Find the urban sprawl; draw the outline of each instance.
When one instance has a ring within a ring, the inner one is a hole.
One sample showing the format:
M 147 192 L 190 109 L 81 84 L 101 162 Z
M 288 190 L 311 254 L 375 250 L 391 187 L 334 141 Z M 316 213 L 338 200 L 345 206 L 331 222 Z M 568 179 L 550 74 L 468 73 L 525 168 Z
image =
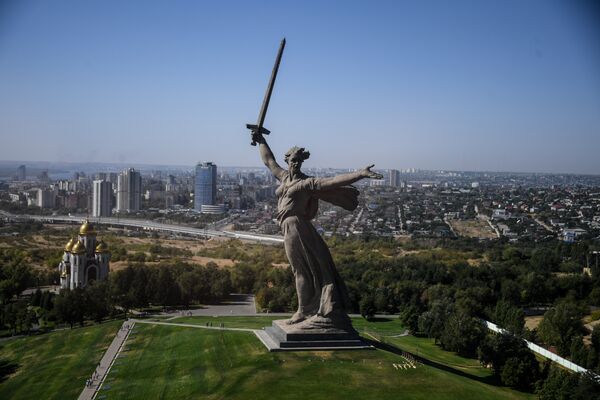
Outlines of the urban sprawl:
M 349 212 L 322 202 L 314 224 L 324 236 L 356 236 L 446 238 L 462 236 L 484 240 L 502 238 L 511 241 L 543 241 L 557 238 L 569 242 L 600 236 L 600 176 L 590 175 L 436 171 L 424 171 L 413 169 L 395 170 L 383 170 L 384 179 L 366 182 L 361 188 L 360 204 L 356 211 Z M 192 169 L 167 169 L 159 170 L 126 168 L 118 171 L 74 171 L 69 179 L 54 179 L 48 170 L 32 170 L 26 164 L 16 167 L 11 175 L 0 179 L 0 200 L 3 210 L 17 214 L 88 216 L 95 217 L 125 216 L 167 223 L 177 223 L 200 228 L 243 231 L 261 234 L 277 234 L 279 229 L 274 218 L 277 205 L 275 194 L 277 183 L 265 168 L 219 168 L 213 162 L 202 162 Z M 325 177 L 348 171 L 337 169 L 313 169 L 307 171 L 308 175 Z

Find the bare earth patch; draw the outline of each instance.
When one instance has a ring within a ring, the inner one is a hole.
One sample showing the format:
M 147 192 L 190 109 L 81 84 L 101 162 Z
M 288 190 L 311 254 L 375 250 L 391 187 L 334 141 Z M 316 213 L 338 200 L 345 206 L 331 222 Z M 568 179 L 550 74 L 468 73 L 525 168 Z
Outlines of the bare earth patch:
M 525 327 L 526 327 L 531 330 L 536 329 L 543 319 L 543 316 L 539 315 L 541 316 L 529 316 L 525 317 Z
M 461 236 L 484 239 L 492 239 L 496 238 L 496 234 L 486 222 L 482 220 L 476 219 L 471 220 L 451 220 L 447 221 L 449 222 L 456 233 Z

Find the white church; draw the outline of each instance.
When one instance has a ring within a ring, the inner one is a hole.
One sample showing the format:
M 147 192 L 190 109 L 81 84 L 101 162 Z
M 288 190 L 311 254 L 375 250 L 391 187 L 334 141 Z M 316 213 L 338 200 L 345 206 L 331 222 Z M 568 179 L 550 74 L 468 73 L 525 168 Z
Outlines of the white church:
M 73 238 L 65 245 L 63 258 L 59 265 L 60 283 L 61 288 L 73 289 L 77 287 L 83 287 L 93 280 L 103 280 L 107 278 L 109 271 L 109 263 L 111 255 L 106 244 L 101 241 L 97 242 L 96 235 L 93 225 L 86 220 L 81 226 L 79 230 L 79 234 L 77 238 Z

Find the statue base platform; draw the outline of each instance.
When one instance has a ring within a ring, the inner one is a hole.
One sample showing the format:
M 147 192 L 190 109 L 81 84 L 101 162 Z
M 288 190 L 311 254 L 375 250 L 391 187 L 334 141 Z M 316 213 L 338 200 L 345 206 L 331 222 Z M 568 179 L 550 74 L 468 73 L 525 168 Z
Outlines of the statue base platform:
M 320 350 L 348 350 L 373 349 L 374 347 L 362 341 L 357 332 L 352 329 L 348 330 L 336 328 L 321 328 L 301 329 L 302 324 L 297 324 L 289 325 L 286 320 L 275 320 L 271 326 L 264 329 L 255 331 L 257 336 L 270 352 L 279 351 Z

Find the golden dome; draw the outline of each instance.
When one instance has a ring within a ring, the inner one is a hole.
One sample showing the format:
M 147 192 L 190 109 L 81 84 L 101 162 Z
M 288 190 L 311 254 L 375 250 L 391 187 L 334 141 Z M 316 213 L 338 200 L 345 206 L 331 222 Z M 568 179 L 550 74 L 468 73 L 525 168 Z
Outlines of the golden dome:
M 85 220 L 85 221 L 81 226 L 79 230 L 79 234 L 82 235 L 95 235 L 96 233 L 94 229 L 94 226 L 87 220 Z
M 65 252 L 71 252 L 72 248 L 75 243 L 75 242 L 73 238 L 70 238 L 70 239 L 66 244 L 64 248 Z
M 73 246 L 71 250 L 72 253 L 76 254 L 80 254 L 85 253 L 86 250 L 85 247 L 81 241 L 77 241 Z
M 96 247 L 95 251 L 97 252 L 95 253 L 104 253 L 108 252 L 108 246 L 102 241 L 100 241 Z

